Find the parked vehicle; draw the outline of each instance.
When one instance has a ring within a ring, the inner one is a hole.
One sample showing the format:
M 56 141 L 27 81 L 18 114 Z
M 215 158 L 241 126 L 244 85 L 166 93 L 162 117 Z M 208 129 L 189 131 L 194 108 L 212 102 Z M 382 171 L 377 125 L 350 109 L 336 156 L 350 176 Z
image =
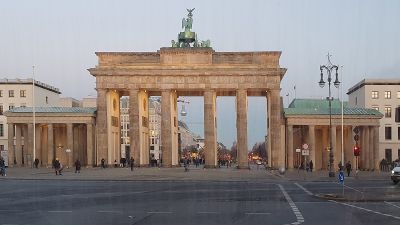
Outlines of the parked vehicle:
M 395 185 L 396 184 L 400 181 L 400 163 L 397 163 L 391 172 L 391 179 Z

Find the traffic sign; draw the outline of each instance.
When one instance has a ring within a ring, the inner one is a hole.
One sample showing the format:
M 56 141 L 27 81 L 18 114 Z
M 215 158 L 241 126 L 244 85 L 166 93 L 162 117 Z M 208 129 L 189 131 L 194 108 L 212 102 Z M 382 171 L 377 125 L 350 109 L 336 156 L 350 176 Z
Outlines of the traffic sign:
M 308 145 L 307 143 L 304 143 L 302 146 L 304 150 L 307 150 L 309 146 Z
M 304 156 L 308 156 L 309 154 L 309 150 L 302 150 L 302 155 Z
M 339 178 L 338 176 L 339 182 L 343 184 L 344 182 L 344 172 L 342 171 L 339 172 Z
M 296 153 L 300 153 L 301 151 L 302 150 L 298 148 L 297 150 L 296 148 Z

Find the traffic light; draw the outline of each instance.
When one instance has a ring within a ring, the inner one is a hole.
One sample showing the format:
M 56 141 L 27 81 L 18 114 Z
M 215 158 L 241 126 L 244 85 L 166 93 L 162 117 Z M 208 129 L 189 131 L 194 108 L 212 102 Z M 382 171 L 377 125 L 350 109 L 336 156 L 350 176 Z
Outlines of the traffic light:
M 360 149 L 361 151 L 360 147 L 356 146 L 354 146 L 353 149 L 354 156 L 359 156 L 360 154 Z

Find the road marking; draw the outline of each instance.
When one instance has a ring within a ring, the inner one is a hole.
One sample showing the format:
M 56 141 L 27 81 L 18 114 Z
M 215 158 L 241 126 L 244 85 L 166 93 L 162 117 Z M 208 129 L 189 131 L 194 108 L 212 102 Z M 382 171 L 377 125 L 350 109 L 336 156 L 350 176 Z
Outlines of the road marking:
M 150 214 L 170 214 L 173 212 L 163 211 L 150 211 L 146 213 Z
M 296 182 L 294 184 L 297 186 L 309 195 L 312 196 L 313 196 L 313 193 L 312 193 L 304 187 Z
M 100 213 L 121 213 L 122 215 L 122 212 L 120 211 L 112 211 L 103 210 L 99 211 L 96 212 Z
M 72 211 L 48 211 L 48 213 L 72 213 Z
M 205 211 L 196 212 L 199 214 L 219 214 L 219 212 L 209 212 Z
M 390 202 L 384 201 L 386 203 L 390 205 L 395 207 L 400 208 L 400 206 L 399 206 L 395 204 Z
M 294 225 L 298 225 L 304 222 L 305 222 L 305 220 L 300 211 L 295 204 L 289 195 L 285 190 L 281 184 L 278 184 L 278 185 L 282 192 L 285 198 L 289 204 L 292 210 L 296 217 L 297 221 L 290 224 Z
M 248 215 L 269 215 L 272 213 L 264 212 L 249 212 L 244 214 Z
M 23 210 L 0 210 L 0 212 L 20 212 Z
M 332 200 L 328 200 L 335 203 L 340 204 L 351 207 L 361 210 L 368 211 L 366 212 L 370 212 L 380 215 L 390 217 L 400 220 L 400 217 L 389 214 L 379 212 L 365 208 L 353 205 L 347 203 L 339 202 Z

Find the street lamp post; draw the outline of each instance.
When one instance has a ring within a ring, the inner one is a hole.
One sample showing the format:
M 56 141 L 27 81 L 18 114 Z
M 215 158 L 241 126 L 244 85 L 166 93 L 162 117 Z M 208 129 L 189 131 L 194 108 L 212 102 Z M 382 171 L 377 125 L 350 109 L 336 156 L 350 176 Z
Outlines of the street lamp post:
M 331 132 L 332 126 L 332 113 L 331 100 L 332 102 L 331 93 L 331 84 L 332 78 L 331 74 L 334 69 L 336 72 L 335 76 L 336 78 L 334 82 L 334 86 L 337 88 L 339 87 L 340 83 L 338 79 L 338 67 L 339 66 L 331 64 L 329 52 L 327 56 L 328 60 L 328 61 L 326 65 L 324 65 L 320 66 L 320 69 L 321 73 L 320 74 L 321 78 L 319 82 L 319 87 L 323 88 L 325 84 L 325 82 L 323 78 L 323 71 L 325 70 L 328 77 L 327 77 L 329 92 L 329 99 L 328 97 L 329 105 L 329 151 L 330 149 L 329 156 L 329 177 L 335 177 L 335 173 L 333 168 L 334 156 L 334 155 L 332 147 L 332 130 Z

